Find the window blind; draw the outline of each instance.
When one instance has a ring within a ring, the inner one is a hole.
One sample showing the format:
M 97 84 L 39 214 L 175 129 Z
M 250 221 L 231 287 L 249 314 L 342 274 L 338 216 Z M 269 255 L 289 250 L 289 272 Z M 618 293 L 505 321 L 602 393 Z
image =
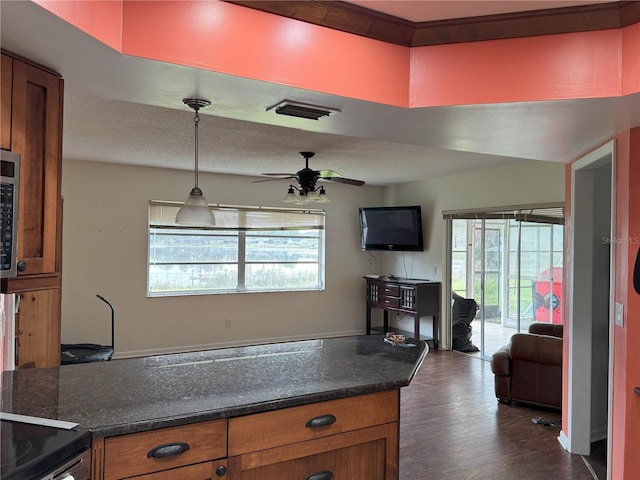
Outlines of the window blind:
M 323 230 L 325 225 L 325 212 L 321 210 L 295 209 L 223 205 L 211 205 L 211 209 L 215 217 L 216 225 L 212 227 L 187 227 L 191 228 L 213 230 L 263 231 L 286 230 Z M 185 229 L 185 226 L 175 225 L 175 217 L 182 204 L 173 202 L 149 201 L 149 226 L 154 228 Z

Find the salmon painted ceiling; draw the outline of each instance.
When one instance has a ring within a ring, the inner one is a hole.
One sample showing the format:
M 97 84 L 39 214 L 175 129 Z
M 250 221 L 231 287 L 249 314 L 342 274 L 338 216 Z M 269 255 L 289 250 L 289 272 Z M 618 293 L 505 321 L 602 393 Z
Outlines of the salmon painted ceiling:
M 200 95 L 214 103 L 202 116 L 202 128 L 213 133 L 200 140 L 200 170 L 252 176 L 299 166 L 299 150 L 316 151 L 323 167 L 379 186 L 538 161 L 569 162 L 621 131 L 640 124 L 640 60 L 631 53 L 640 43 L 640 27 L 637 23 L 618 29 L 408 48 L 224 2 L 125 2 L 122 21 L 116 16 L 110 20 L 123 30 L 108 29 L 109 15 L 100 15 L 100 23 L 59 7 L 66 2 L 1 2 L 1 47 L 58 71 L 65 77 L 64 158 L 191 169 L 189 115 L 180 99 Z M 491 6 L 522 4 L 577 4 L 573 2 L 376 2 L 351 2 L 411 21 L 435 20 L 440 4 L 457 4 L 448 15 L 476 14 L 470 3 Z M 332 108 L 340 112 L 317 121 L 277 115 L 269 108 L 285 99 Z

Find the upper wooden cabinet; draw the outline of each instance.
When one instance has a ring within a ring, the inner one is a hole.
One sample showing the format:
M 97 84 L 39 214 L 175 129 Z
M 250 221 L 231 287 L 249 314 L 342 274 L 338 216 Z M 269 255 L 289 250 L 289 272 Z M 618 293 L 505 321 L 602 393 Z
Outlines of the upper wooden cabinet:
M 15 292 L 60 287 L 61 253 L 61 181 L 63 80 L 59 75 L 2 52 L 1 96 L 2 125 L 0 135 L 3 149 L 9 150 L 20 155 L 20 192 L 18 216 L 18 230 L 17 251 L 19 272 L 16 278 L 2 280 L 2 292 Z

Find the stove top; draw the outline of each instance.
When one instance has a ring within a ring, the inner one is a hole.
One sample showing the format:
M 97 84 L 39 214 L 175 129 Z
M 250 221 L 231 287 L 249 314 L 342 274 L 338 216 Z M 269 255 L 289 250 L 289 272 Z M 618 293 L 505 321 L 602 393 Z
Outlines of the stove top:
M 0 420 L 0 477 L 4 480 L 33 480 L 45 475 L 56 467 L 72 457 L 89 448 L 91 441 L 90 431 L 79 428 L 64 429 L 5 420 Z

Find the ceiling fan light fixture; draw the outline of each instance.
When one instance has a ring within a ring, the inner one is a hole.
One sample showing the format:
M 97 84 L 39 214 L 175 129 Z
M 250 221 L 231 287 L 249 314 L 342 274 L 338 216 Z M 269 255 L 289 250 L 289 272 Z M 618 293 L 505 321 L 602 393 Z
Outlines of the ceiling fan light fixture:
M 324 185 L 319 188 L 318 194 L 318 198 L 315 203 L 331 203 L 331 200 L 329 199 L 327 194 L 324 188 Z
M 192 226 L 215 226 L 215 218 L 209 206 L 207 201 L 198 185 L 198 132 L 199 116 L 198 112 L 200 108 L 204 108 L 210 106 L 211 102 L 205 99 L 193 98 L 184 98 L 183 103 L 191 108 L 195 111 L 194 121 L 195 135 L 195 169 L 194 167 L 195 179 L 194 186 L 184 204 L 179 210 L 175 219 L 175 223 L 179 225 Z
M 288 100 L 284 100 L 266 109 L 267 111 L 274 110 L 276 114 L 286 115 L 301 118 L 317 120 L 323 117 L 332 115 L 333 114 L 338 113 L 342 110 L 333 108 L 308 104 Z
M 312 189 L 308 191 L 306 196 L 307 200 L 310 204 L 312 202 L 316 202 L 319 200 L 319 196 L 318 192 L 314 189 Z
M 288 203 L 296 203 L 298 202 L 298 198 L 295 193 L 294 188 L 291 184 L 288 190 L 288 191 L 283 200 L 283 202 Z

